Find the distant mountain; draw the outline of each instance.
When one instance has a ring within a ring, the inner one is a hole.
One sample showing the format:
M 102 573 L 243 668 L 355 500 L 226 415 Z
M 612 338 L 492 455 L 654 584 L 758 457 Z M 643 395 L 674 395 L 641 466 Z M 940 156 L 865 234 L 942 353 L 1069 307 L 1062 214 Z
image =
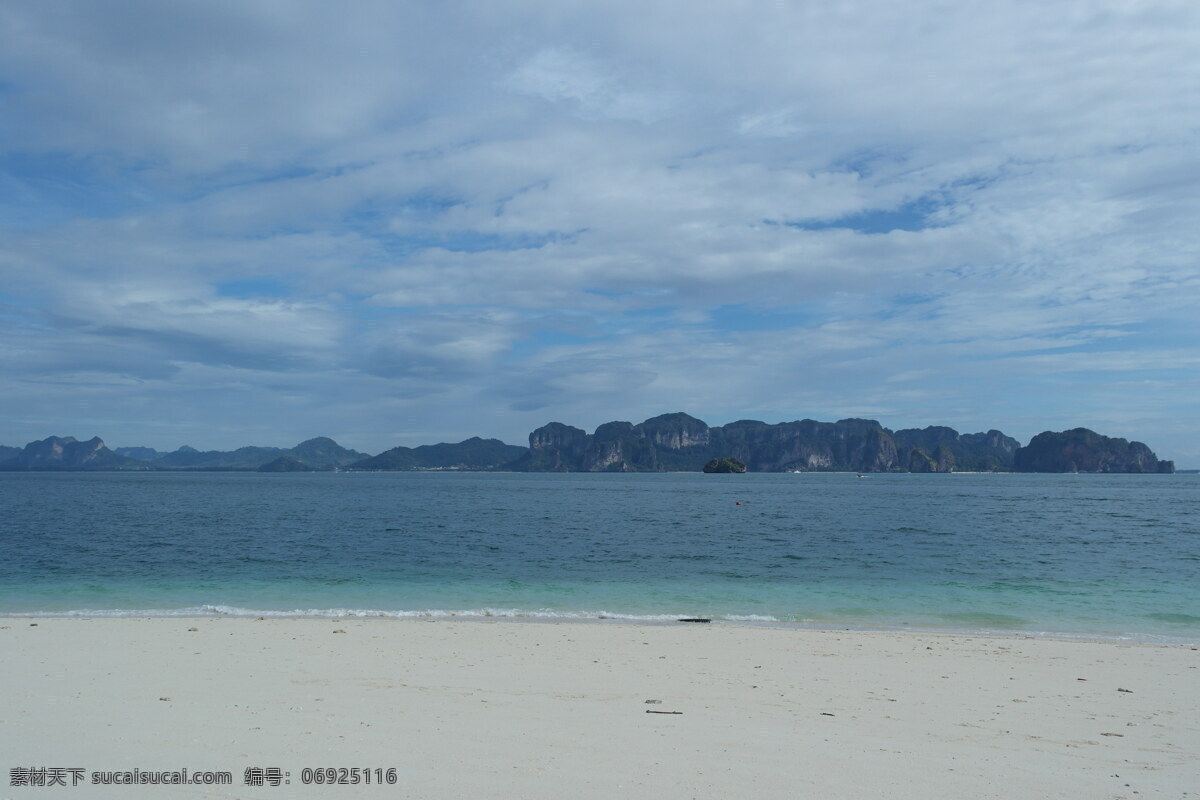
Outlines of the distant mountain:
M 173 452 L 166 454 L 151 463 L 155 468 L 178 469 L 224 470 L 253 470 L 284 453 L 281 448 L 248 446 L 232 451 L 199 451 L 188 446 L 184 446 Z
M 258 467 L 257 472 L 307 472 L 316 471 L 316 469 L 292 456 L 284 455 Z
M 341 447 L 334 440 L 324 437 L 310 439 L 290 449 L 271 447 L 245 447 L 232 451 L 200 451 L 186 445 L 171 453 L 162 453 L 148 447 L 126 447 L 110 451 L 98 437 L 86 442 L 80 442 L 70 437 L 50 437 L 45 440 L 30 443 L 23 449 L 0 447 L 0 470 L 86 469 L 91 470 L 108 469 L 207 470 L 219 471 L 255 470 L 282 457 L 288 457 L 302 464 L 306 469 L 323 470 L 344 466 L 366 458 L 367 454 Z
M 283 471 L 329 470 L 344 467 L 362 470 L 476 470 L 626 472 L 699 471 L 713 459 L 735 459 L 754 472 L 807 471 L 910 472 L 990 471 L 1172 473 L 1172 461 L 1160 461 L 1144 443 L 1107 437 L 1084 428 L 1039 434 L 1025 447 L 997 430 L 963 435 L 943 425 L 891 431 L 874 420 L 852 418 L 830 423 L 808 419 L 774 424 L 745 419 L 714 428 L 683 412 L 657 416 L 638 424 L 619 420 L 599 425 L 593 433 L 554 421 L 531 432 L 527 448 L 475 436 L 462 442 L 394 448 L 374 457 L 342 447 L 328 436 L 309 439 L 291 448 L 245 447 L 232 451 L 199 451 L 186 445 L 166 455 L 142 446 L 110 450 L 99 437 L 82 443 L 70 437 L 52 437 L 18 448 L 0 447 L 0 470 L 125 470 L 129 469 Z
M 873 420 L 847 419 L 832 423 L 804 420 L 774 424 L 746 419 L 715 428 L 683 412 L 657 416 L 636 425 L 629 422 L 610 422 L 599 426 L 593 434 L 558 422 L 549 423 L 530 434 L 530 451 L 508 467 L 526 471 L 699 471 L 711 459 L 732 458 L 744 463 L 750 471 L 842 471 L 877 472 L 898 471 L 947 472 L 955 470 L 1011 470 L 1018 442 L 997 431 L 964 435 L 944 426 L 892 432 Z
M 527 448 L 506 444 L 498 440 L 473 437 L 457 444 L 442 443 L 435 445 L 424 445 L 413 448 L 400 446 L 375 456 L 351 464 L 349 468 L 363 470 L 409 470 L 432 469 L 487 470 L 503 466 L 525 455 Z
M 369 454 L 360 452 L 342 447 L 335 441 L 327 437 L 317 437 L 303 442 L 287 451 L 287 455 L 311 467 L 318 469 L 330 469 L 349 465 L 369 457 Z
M 1034 437 L 1027 446 L 1017 450 L 1015 456 L 1015 469 L 1024 472 L 1174 473 L 1174 461 L 1159 461 L 1154 454 L 1144 443 L 1103 436 L 1083 427 L 1062 432 L 1043 432 Z
M 17 470 L 91 470 L 137 468 L 145 468 L 143 463 L 111 451 L 98 436 L 83 443 L 71 437 L 50 436 L 46 439 L 29 443 L 14 456 L 0 463 L 0 469 Z
M 116 453 L 122 455 L 141 461 L 153 461 L 167 454 L 148 447 L 134 447 L 120 447 L 113 449 Z
M 169 469 L 238 470 L 256 470 L 266 464 L 284 456 L 290 457 L 313 469 L 326 470 L 348 465 L 366 458 L 367 454 L 341 447 L 337 442 L 327 437 L 317 437 L 303 442 L 290 449 L 248 446 L 232 451 L 201 451 L 185 446 L 172 453 L 165 454 L 152 463 L 155 467 Z

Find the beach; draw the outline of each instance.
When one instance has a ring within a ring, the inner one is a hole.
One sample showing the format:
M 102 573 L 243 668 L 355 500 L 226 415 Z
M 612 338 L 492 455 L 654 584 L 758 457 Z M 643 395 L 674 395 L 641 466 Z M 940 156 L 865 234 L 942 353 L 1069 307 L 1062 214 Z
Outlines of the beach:
M 1070 798 L 1195 797 L 1200 792 L 1200 651 L 1193 646 L 911 632 L 824 631 L 728 624 L 266 618 L 8 618 L 0 619 L 0 738 L 7 777 L 0 797 L 337 797 L 573 797 Z M 181 773 L 230 772 L 232 785 L 108 785 L 93 780 L 144 780 L 149 772 Z M 13 786 L 13 780 L 37 780 L 38 770 L 58 769 L 67 787 Z M 338 785 L 316 785 L 330 767 L 347 769 Z

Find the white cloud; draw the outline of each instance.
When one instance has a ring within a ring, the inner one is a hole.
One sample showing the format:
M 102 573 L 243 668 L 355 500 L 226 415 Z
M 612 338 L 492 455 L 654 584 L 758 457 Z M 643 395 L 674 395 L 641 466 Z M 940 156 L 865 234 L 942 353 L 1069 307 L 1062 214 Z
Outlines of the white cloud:
M 0 24 L 12 33 L 0 55 L 0 213 L 0 334 L 7 367 L 0 390 L 31 403 L 30 385 L 97 386 L 98 397 L 135 397 L 195 396 L 205 377 L 236 369 L 247 399 L 239 417 L 248 429 L 270 417 L 271 382 L 307 375 L 306 391 L 328 401 L 336 384 L 377 399 L 296 404 L 290 431 L 334 406 L 397 436 L 396 414 L 443 436 L 495 433 L 518 439 L 548 413 L 585 422 L 682 408 L 700 414 L 844 415 L 870 409 L 889 419 L 1003 426 L 1066 418 L 1069 388 L 1080 419 L 1121 420 L 1120 401 L 1155 407 L 1145 429 L 1167 431 L 1186 405 L 1150 369 L 1194 380 L 1197 365 L 1180 355 L 1198 342 L 1194 311 L 1200 296 L 1195 119 L 1200 118 L 1200 6 L 1181 2 L 1046 4 L 1009 0 L 988 4 L 662 4 L 508 3 L 417 7 L 367 1 L 347 10 L 317 3 L 135 3 L 117 8 L 50 1 L 0 9 Z M 770 331 L 721 312 L 730 305 L 765 315 Z M 481 408 L 500 411 L 497 430 L 477 428 Z M 22 423 L 0 441 L 45 434 Z

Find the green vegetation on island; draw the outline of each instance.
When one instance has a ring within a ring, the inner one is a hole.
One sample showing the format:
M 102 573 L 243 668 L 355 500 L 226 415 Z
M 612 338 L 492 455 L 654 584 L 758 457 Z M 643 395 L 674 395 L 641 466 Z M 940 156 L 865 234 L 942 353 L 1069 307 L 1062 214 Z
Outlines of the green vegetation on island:
M 746 465 L 742 462 L 733 458 L 724 457 L 713 459 L 706 463 L 702 469 L 704 473 L 712 474 L 717 473 L 734 473 L 741 474 L 747 471 Z

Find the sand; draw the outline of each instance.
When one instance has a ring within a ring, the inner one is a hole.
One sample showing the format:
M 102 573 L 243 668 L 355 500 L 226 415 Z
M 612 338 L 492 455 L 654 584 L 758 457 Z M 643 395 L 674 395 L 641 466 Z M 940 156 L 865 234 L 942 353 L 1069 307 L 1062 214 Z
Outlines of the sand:
M 729 625 L 212 618 L 98 619 L 0 618 L 0 745 L 5 773 L 0 797 L 141 798 L 622 798 L 1200 798 L 1200 651 L 1192 647 L 918 633 L 834 632 Z M 91 785 L 92 771 L 173 770 L 232 772 L 232 786 Z M 324 767 L 395 768 L 396 785 L 304 785 L 303 769 Z M 13 768 L 83 767 L 84 785 L 53 788 L 10 786 Z M 280 768 L 291 784 L 245 786 L 246 768 Z

